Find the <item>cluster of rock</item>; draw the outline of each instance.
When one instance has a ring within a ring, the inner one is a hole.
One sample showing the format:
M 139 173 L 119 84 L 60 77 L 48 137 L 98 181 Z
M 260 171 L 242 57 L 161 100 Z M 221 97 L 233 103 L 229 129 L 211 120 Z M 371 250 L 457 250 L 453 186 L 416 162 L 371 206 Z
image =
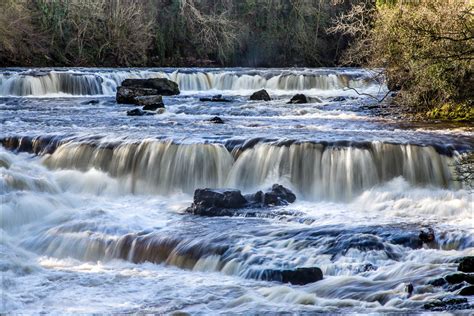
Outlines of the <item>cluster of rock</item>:
M 290 190 L 279 184 L 274 184 L 267 192 L 259 191 L 253 194 L 243 195 L 240 190 L 234 189 L 197 189 L 194 193 L 194 199 L 192 205 L 186 209 L 186 212 L 202 216 L 234 216 L 242 213 L 239 210 L 251 208 L 253 210 L 267 208 L 273 206 L 287 205 L 294 202 L 296 198 L 295 194 Z
M 286 103 L 289 104 L 301 104 L 310 103 L 311 101 L 315 101 L 319 102 L 321 101 L 317 98 L 310 98 L 303 94 L 296 94 Z M 270 95 L 268 93 L 265 89 L 263 89 L 253 93 L 249 98 L 249 100 L 256 101 L 270 101 L 271 99 Z
M 474 296 L 474 256 L 469 256 L 460 259 L 457 270 L 459 272 L 448 274 L 443 277 L 435 279 L 429 282 L 429 285 L 437 287 L 443 287 L 446 291 L 455 293 L 461 296 Z M 473 307 L 469 305 L 467 298 L 454 297 L 447 297 L 427 303 L 424 307 L 431 310 L 438 311 L 460 309 L 468 309 Z
M 177 83 L 164 78 L 153 78 L 149 79 L 125 79 L 117 89 L 116 98 L 117 103 L 124 104 L 132 104 L 142 106 L 142 109 L 135 109 L 127 111 L 127 115 L 133 116 L 152 115 L 163 112 L 165 108 L 163 101 L 162 96 L 176 95 L 180 93 L 179 88 Z

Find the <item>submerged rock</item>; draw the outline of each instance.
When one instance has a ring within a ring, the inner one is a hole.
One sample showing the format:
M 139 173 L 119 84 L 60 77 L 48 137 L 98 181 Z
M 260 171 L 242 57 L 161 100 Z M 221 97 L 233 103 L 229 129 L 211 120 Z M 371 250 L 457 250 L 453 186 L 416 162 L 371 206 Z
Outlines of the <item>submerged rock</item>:
M 202 102 L 231 102 L 232 100 L 224 98 L 223 98 L 221 94 L 217 95 L 215 95 L 210 98 L 205 97 L 198 99 Z
M 292 270 L 282 270 L 270 269 L 263 271 L 261 275 L 261 279 L 268 281 L 276 281 L 284 283 L 289 283 L 295 285 L 303 285 L 319 281 L 323 279 L 323 274 L 320 268 L 314 267 L 308 267 L 306 268 L 299 268 Z
M 135 97 L 134 101 L 136 102 L 133 104 L 142 105 L 144 110 L 154 111 L 160 108 L 164 108 L 165 107 L 163 103 L 162 96 L 160 95 L 152 95 L 148 96 L 143 96 Z
M 220 117 L 216 116 L 212 118 L 209 121 L 209 122 L 217 124 L 224 124 L 224 122 Z
M 468 309 L 471 307 L 470 306 L 466 298 L 448 297 L 447 297 L 427 303 L 424 306 L 425 309 L 427 309 L 435 311 L 456 310 Z
M 152 112 L 142 110 L 140 109 L 135 109 L 127 111 L 127 115 L 130 116 L 137 116 L 152 115 L 157 114 Z
M 474 272 L 474 256 L 469 256 L 461 259 L 459 263 L 458 270 L 459 271 L 471 273 Z
M 435 241 L 435 237 L 434 230 L 431 228 L 426 229 L 428 230 L 422 230 L 419 235 L 420 240 L 424 243 L 430 243 Z
M 334 102 L 341 102 L 346 101 L 346 97 L 340 96 L 336 97 L 335 97 L 331 100 Z
M 460 283 L 465 282 L 472 284 L 474 284 L 474 275 L 472 275 L 464 273 L 453 273 L 455 274 L 446 275 L 444 279 L 449 283 L 452 284 L 456 284 Z
M 474 286 L 468 286 L 463 288 L 459 291 L 459 295 L 466 296 L 473 296 L 474 294 Z
M 253 100 L 270 101 L 271 99 L 270 94 L 269 96 L 268 92 L 264 89 L 257 91 L 252 94 L 249 99 L 249 100 Z
M 250 215 L 257 216 L 255 209 L 265 208 L 271 206 L 275 206 L 286 205 L 295 201 L 297 197 L 290 190 L 278 184 L 274 184 L 270 190 L 266 192 L 259 191 L 254 194 L 243 196 L 240 190 L 232 189 L 197 189 L 194 193 L 194 199 L 192 205 L 186 209 L 186 212 L 203 216 L 231 216 L 240 214 L 243 215 L 248 215 L 250 214 L 243 214 L 239 210 L 247 208 L 251 209 Z
M 303 94 L 295 94 L 288 103 L 289 104 L 299 104 L 308 103 L 308 98 Z

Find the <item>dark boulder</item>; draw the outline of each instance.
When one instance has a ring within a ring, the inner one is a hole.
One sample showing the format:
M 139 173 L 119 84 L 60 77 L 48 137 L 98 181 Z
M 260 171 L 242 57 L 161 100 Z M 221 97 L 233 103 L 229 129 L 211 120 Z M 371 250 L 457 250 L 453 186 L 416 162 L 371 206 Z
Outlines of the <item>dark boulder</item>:
M 469 286 L 462 288 L 459 293 L 459 295 L 466 296 L 473 296 L 474 294 L 474 286 Z
M 180 92 L 178 85 L 176 82 L 169 80 L 165 78 L 153 78 L 149 79 L 127 79 L 122 82 L 121 86 L 126 87 L 132 89 L 149 89 L 153 90 L 155 95 L 163 95 L 167 96 L 174 95 L 178 95 Z
M 467 299 L 465 298 L 449 297 L 444 297 L 446 298 L 439 299 L 425 304 L 423 308 L 435 311 L 458 310 L 468 309 L 470 308 L 470 304 L 469 304 Z
M 229 210 L 245 207 L 247 201 L 242 195 L 240 190 L 228 189 L 230 190 L 223 190 L 211 189 L 205 188 L 207 189 L 199 189 L 195 190 L 193 203 L 186 211 L 195 215 L 208 216 L 229 216 L 234 213 Z
M 254 194 L 243 196 L 239 190 L 231 189 L 225 189 L 221 190 L 215 189 L 199 189 L 195 190 L 193 203 L 185 211 L 196 215 L 209 216 L 231 216 L 235 215 L 254 216 L 258 215 L 255 209 L 260 209 L 272 206 L 286 205 L 295 201 L 296 197 L 290 190 L 278 184 L 274 184 L 269 192 L 263 193 L 261 190 Z M 247 209 L 251 212 L 242 212 L 241 209 Z
M 156 114 L 156 113 L 145 111 L 144 111 L 140 109 L 135 109 L 127 111 L 127 115 L 130 116 L 137 116 L 152 115 Z
M 334 102 L 341 102 L 346 101 L 346 97 L 340 96 L 336 97 L 335 97 L 331 100 Z
M 221 94 L 217 95 L 215 95 L 210 98 L 204 97 L 200 98 L 199 100 L 202 102 L 231 102 L 232 100 L 224 98 L 223 98 Z
M 264 89 L 257 91 L 252 94 L 249 99 L 249 100 L 258 101 L 256 100 L 265 101 L 269 101 L 271 100 L 270 96 L 266 90 Z
M 136 98 L 139 97 L 146 96 L 150 96 L 157 95 L 156 90 L 147 88 L 134 88 L 119 86 L 121 87 L 118 87 L 116 95 L 116 99 L 117 103 L 126 104 L 137 104 Z
M 424 243 L 430 243 L 435 241 L 435 237 L 434 230 L 431 228 L 426 229 L 428 230 L 422 230 L 419 235 L 420 240 Z
M 148 96 L 139 96 L 134 99 L 136 105 L 142 105 L 144 110 L 152 111 L 156 111 L 157 109 L 164 108 L 163 100 L 161 95 L 152 95 Z
M 459 271 L 471 273 L 474 272 L 474 256 L 469 256 L 461 259 L 459 263 L 458 270 Z
M 405 287 L 405 291 L 408 295 L 408 297 L 412 297 L 410 296 L 412 295 L 414 291 L 414 287 L 412 283 L 408 283 Z
M 433 286 L 436 286 L 437 287 L 445 285 L 448 282 L 444 279 L 446 278 L 439 278 L 432 280 L 427 283 L 431 285 Z
M 465 282 L 472 284 L 474 284 L 474 275 L 463 273 L 456 273 L 448 275 L 445 276 L 445 280 L 450 284 L 456 284 L 460 283 Z
M 276 206 L 285 205 L 295 202 L 296 198 L 295 194 L 290 190 L 281 185 L 277 184 L 274 184 L 271 189 L 270 191 L 264 193 L 263 196 L 263 203 L 265 206 L 270 205 Z
M 303 94 L 295 94 L 288 103 L 289 104 L 301 104 L 308 103 L 308 98 Z
M 292 270 L 282 270 L 270 269 L 263 271 L 261 275 L 261 279 L 268 281 L 276 281 L 284 283 L 289 283 L 295 285 L 303 285 L 319 281 L 323 279 L 323 274 L 320 268 L 314 267 L 308 267 L 306 268 L 299 268 Z
M 216 116 L 212 118 L 208 121 L 215 124 L 224 124 L 224 122 L 220 117 Z

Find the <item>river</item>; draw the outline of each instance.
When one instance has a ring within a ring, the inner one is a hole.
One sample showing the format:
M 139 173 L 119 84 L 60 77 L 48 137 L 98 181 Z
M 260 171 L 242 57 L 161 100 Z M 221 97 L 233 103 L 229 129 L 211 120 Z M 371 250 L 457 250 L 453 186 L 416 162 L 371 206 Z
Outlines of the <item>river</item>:
M 379 106 L 373 97 L 383 98 L 387 91 L 383 83 L 373 79 L 371 70 L 343 68 L 311 69 L 196 69 L 97 69 L 75 68 L 39 69 L 6 68 L 0 70 L 1 145 L 0 158 L 2 185 L 0 264 L 2 275 L 1 313 L 162 313 L 185 312 L 193 314 L 290 312 L 297 313 L 341 313 L 428 312 L 424 304 L 457 294 L 429 282 L 457 270 L 457 259 L 474 254 L 473 191 L 458 179 L 457 164 L 474 150 L 473 126 L 408 123 L 390 116 L 374 116 L 373 109 Z M 252 216 L 202 217 L 185 213 L 196 188 L 237 188 L 247 193 L 267 188 L 277 182 L 295 191 L 297 202 Z M 125 78 L 153 78 L 158 76 L 177 81 L 182 94 L 163 98 L 167 112 L 156 116 L 129 117 L 126 112 L 135 106 L 115 103 L 115 90 Z M 262 280 L 262 271 L 273 269 L 294 269 L 302 267 L 320 267 L 324 279 L 304 286 Z M 248 101 L 249 95 L 263 87 L 270 93 L 272 101 Z M 295 93 L 304 93 L 311 101 L 305 104 L 286 104 Z M 421 243 L 419 231 L 433 229 L 436 241 Z M 232 102 L 201 102 L 199 98 L 221 94 Z M 224 125 L 208 122 L 214 115 L 223 118 Z M 465 312 L 474 301 L 471 297 L 461 310 Z M 410 283 L 415 288 L 411 295 L 405 290 Z

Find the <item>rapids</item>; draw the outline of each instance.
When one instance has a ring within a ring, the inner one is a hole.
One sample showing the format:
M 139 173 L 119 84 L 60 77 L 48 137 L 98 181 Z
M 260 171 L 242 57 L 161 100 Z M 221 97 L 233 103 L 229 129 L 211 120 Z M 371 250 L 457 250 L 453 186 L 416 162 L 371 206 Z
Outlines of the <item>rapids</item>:
M 393 118 L 373 116 L 374 99 L 351 90 L 383 97 L 387 87 L 372 78 L 370 70 L 352 69 L 11 69 L 0 71 L 0 140 L 1 206 L 0 266 L 2 273 L 1 313 L 165 313 L 184 312 L 201 314 L 268 313 L 380 313 L 385 312 L 424 313 L 426 303 L 456 295 L 458 288 L 451 291 L 428 283 L 457 270 L 457 259 L 474 254 L 473 203 L 472 183 L 461 181 L 458 164 L 473 151 L 473 127 L 408 124 Z M 248 216 L 204 218 L 184 213 L 196 188 L 237 188 L 246 193 L 266 188 L 278 182 L 292 189 L 297 195 L 296 203 Z M 179 83 L 181 95 L 163 98 L 167 112 L 153 117 L 127 117 L 125 112 L 134 106 L 115 104 L 115 88 L 126 78 L 146 78 L 166 77 Z M 269 271 L 319 266 L 325 278 L 321 281 L 301 286 L 264 280 Z M 249 94 L 264 87 L 270 92 L 272 102 L 248 101 Z M 312 102 L 307 104 L 286 104 L 294 93 L 306 93 Z M 222 93 L 231 103 L 200 102 L 198 98 Z M 424 244 L 419 237 L 420 230 L 433 229 L 436 241 Z M 218 114 L 226 124 L 212 124 L 207 120 Z M 474 302 L 470 297 L 460 312 L 468 313 Z M 409 296 L 404 287 L 414 285 L 413 295 Z

